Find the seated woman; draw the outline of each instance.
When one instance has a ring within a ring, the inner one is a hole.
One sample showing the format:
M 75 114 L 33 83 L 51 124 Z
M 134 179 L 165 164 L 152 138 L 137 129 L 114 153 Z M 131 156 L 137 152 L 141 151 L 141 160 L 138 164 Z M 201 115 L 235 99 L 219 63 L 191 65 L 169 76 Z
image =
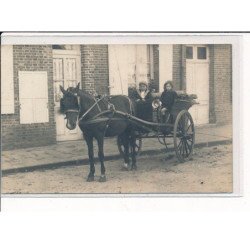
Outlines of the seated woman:
M 162 94 L 160 99 L 162 103 L 162 107 L 161 112 L 163 118 L 163 122 L 167 122 L 169 119 L 171 110 L 176 98 L 177 98 L 177 93 L 173 90 L 173 86 L 172 81 L 166 81 L 164 85 L 164 90 Z
M 151 121 L 152 119 L 152 108 L 151 104 L 153 99 L 151 92 L 148 89 L 147 83 L 145 82 L 140 82 L 139 84 L 139 88 L 134 90 L 130 92 L 129 96 L 134 103 L 135 103 L 136 115 L 139 118 L 144 120 Z

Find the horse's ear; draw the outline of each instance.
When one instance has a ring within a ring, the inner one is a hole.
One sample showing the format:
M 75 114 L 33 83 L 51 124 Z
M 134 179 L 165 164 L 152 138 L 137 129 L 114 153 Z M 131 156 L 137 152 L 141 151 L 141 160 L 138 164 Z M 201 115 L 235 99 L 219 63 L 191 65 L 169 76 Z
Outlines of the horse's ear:
M 66 92 L 64 88 L 60 85 L 60 89 L 63 94 L 67 93 Z

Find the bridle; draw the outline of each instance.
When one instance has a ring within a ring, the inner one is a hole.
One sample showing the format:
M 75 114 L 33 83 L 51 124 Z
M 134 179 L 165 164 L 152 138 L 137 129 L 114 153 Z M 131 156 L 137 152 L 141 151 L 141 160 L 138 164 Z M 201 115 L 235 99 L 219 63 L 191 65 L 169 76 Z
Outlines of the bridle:
M 79 110 L 73 109 L 69 109 L 65 111 L 65 113 L 70 112 L 79 113 Z

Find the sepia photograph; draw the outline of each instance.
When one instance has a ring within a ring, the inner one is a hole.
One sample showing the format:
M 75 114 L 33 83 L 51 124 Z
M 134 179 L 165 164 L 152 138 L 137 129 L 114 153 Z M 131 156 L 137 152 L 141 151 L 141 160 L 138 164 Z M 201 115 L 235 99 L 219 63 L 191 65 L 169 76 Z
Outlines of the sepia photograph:
M 1 167 L 2 172 L 1 185 L 2 195 L 62 195 L 152 195 L 204 194 L 235 195 L 239 187 L 239 172 L 233 164 L 235 146 L 233 138 L 233 120 L 234 100 L 238 100 L 238 94 L 233 91 L 235 85 L 240 85 L 239 79 L 240 37 L 219 34 L 212 36 L 153 34 L 105 34 L 58 38 L 56 34 L 45 37 L 41 33 L 37 39 L 32 40 L 32 36 L 23 36 L 7 34 L 2 38 L 1 51 Z

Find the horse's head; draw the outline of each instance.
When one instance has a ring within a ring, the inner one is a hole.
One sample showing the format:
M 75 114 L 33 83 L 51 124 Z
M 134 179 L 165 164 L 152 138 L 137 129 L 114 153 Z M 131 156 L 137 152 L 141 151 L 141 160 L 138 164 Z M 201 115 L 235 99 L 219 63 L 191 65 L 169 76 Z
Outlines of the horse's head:
M 77 95 L 68 89 L 66 91 L 61 85 L 60 88 L 61 92 L 62 90 L 63 96 L 60 101 L 61 107 L 64 112 L 66 116 L 65 119 L 67 119 L 66 127 L 71 130 L 75 129 L 76 127 L 77 119 L 79 112 L 79 106 L 78 102 Z

